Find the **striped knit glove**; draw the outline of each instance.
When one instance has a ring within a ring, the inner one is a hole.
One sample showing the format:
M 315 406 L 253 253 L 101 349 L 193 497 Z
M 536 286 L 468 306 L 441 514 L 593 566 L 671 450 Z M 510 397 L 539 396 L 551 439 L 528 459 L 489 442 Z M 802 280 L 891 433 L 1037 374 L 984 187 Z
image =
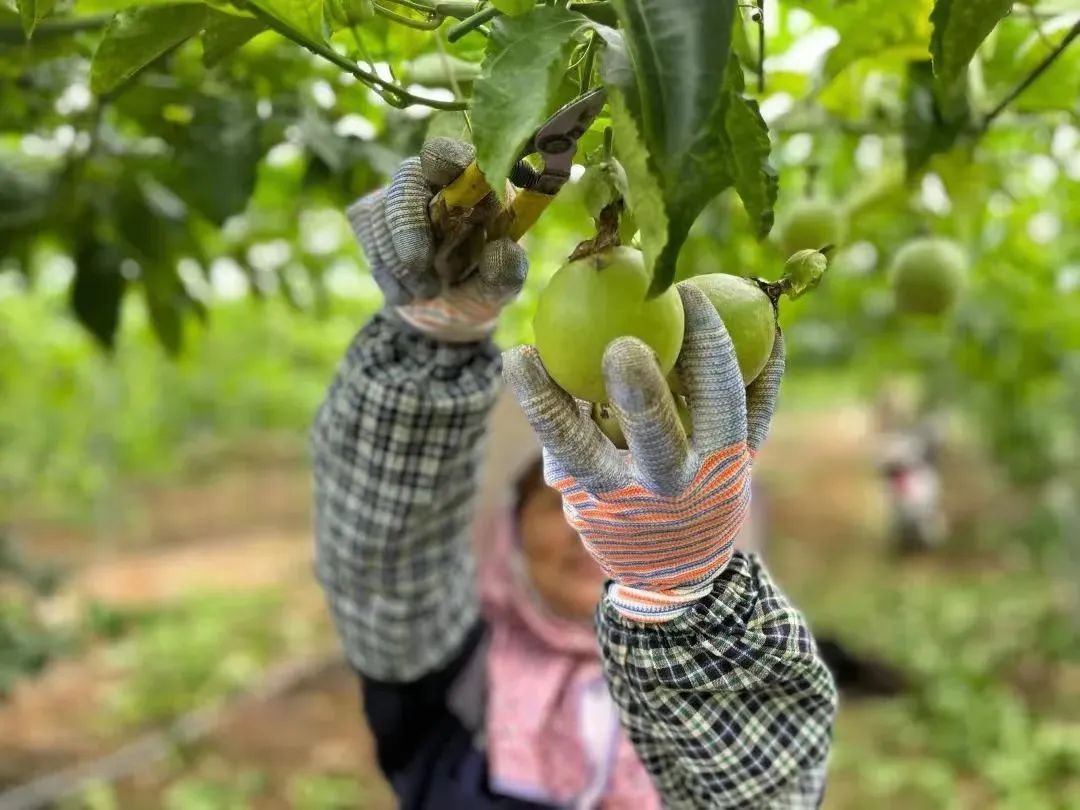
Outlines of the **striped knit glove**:
M 376 190 L 354 203 L 346 214 L 368 258 L 374 278 L 384 294 L 388 311 L 411 327 L 440 341 L 463 343 L 482 340 L 493 332 L 500 309 L 515 297 L 523 285 L 527 270 L 527 258 L 522 248 L 509 238 L 496 239 L 484 245 L 478 264 L 464 279 L 441 279 L 434 270 L 433 260 L 437 246 L 429 221 L 428 206 L 435 193 L 456 178 L 474 158 L 472 146 L 445 138 L 435 138 L 425 144 L 419 156 L 404 160 L 387 188 Z
M 778 329 L 774 351 L 761 375 L 745 390 L 727 329 L 704 294 L 691 285 L 679 284 L 686 317 L 686 334 L 676 370 L 688 394 L 692 426 L 692 440 L 682 429 L 669 387 L 648 346 L 633 337 L 618 338 L 607 347 L 602 366 L 608 394 L 628 442 L 629 454 L 618 452 L 589 418 L 588 411 L 549 378 L 533 346 L 520 346 L 506 353 L 503 373 L 545 448 L 545 477 L 562 494 L 565 515 L 611 580 L 606 596 L 622 614 L 642 622 L 664 622 L 679 615 L 711 589 L 711 583 L 730 561 L 733 542 L 749 511 L 751 459 L 766 437 L 784 367 L 783 338 Z

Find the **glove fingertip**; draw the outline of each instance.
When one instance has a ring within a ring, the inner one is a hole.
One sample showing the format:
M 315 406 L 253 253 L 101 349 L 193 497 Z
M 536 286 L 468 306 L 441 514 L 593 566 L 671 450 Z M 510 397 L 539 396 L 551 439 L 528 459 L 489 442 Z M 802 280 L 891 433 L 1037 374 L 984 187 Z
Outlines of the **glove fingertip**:
M 420 163 L 424 177 L 432 186 L 443 186 L 452 182 L 475 158 L 475 150 L 471 144 L 444 137 L 436 137 L 427 141 L 423 146 L 420 153 Z
M 653 350 L 640 339 L 630 336 L 624 336 L 612 341 L 605 350 L 602 363 L 605 385 L 611 400 L 624 410 L 634 411 L 649 407 L 662 397 L 668 388 Z
M 495 297 L 502 299 L 513 297 L 520 291 L 526 280 L 528 269 L 527 255 L 523 248 L 510 238 L 504 237 L 487 243 L 484 247 L 480 258 L 479 271 L 482 282 Z
M 519 345 L 503 351 L 502 377 L 504 381 L 511 389 L 518 401 L 523 405 L 525 401 L 536 389 L 544 384 L 546 375 L 535 347 L 527 345 Z

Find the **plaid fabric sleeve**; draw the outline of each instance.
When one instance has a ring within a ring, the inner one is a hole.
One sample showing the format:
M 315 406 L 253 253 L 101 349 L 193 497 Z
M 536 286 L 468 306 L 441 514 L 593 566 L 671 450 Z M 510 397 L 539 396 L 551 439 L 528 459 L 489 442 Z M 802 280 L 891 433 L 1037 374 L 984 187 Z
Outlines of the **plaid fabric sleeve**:
M 757 558 L 737 551 L 710 591 L 687 612 L 665 624 L 642 624 L 626 617 L 605 597 L 598 610 L 598 631 L 608 683 L 634 747 L 659 788 L 666 808 L 785 808 L 814 808 L 820 804 L 836 706 L 836 687 L 817 650 L 805 621 L 773 584 Z
M 452 345 L 433 340 L 379 314 L 355 337 L 319 410 L 312 432 L 315 484 L 316 570 L 350 663 L 366 676 L 385 681 L 410 682 L 450 661 L 479 617 L 469 533 L 487 417 L 497 390 L 500 359 L 491 342 Z

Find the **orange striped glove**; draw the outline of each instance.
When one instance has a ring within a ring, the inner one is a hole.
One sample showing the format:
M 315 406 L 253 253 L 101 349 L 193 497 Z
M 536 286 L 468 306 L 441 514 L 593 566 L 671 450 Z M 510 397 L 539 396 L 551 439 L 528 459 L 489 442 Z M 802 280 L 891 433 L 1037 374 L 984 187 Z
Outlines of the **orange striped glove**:
M 693 438 L 686 437 L 667 383 L 649 348 L 636 338 L 624 337 L 611 342 L 604 355 L 603 369 L 608 395 L 628 442 L 629 453 L 620 453 L 602 434 L 583 407 L 549 378 L 533 346 L 520 346 L 506 353 L 503 373 L 544 446 L 545 477 L 562 495 L 565 515 L 589 551 L 611 579 L 606 596 L 625 616 L 644 622 L 664 622 L 679 615 L 711 589 L 711 583 L 729 562 L 734 539 L 749 512 L 751 460 L 766 437 L 784 367 L 783 338 L 778 329 L 773 353 L 760 376 L 745 390 L 728 331 L 707 298 L 695 287 L 681 283 L 678 288 L 686 313 L 686 334 L 676 370 L 688 394 Z
M 446 138 L 436 138 L 426 142 L 419 156 L 404 160 L 387 187 L 372 192 L 351 205 L 346 213 L 369 261 L 374 279 L 384 293 L 388 311 L 409 326 L 438 340 L 459 343 L 481 341 L 493 332 L 500 310 L 516 296 L 524 282 L 527 271 L 527 258 L 522 248 L 509 238 L 495 239 L 484 246 L 476 269 L 463 279 L 441 279 L 432 267 L 437 245 L 429 222 L 428 206 L 436 191 L 454 180 L 474 158 L 472 146 Z

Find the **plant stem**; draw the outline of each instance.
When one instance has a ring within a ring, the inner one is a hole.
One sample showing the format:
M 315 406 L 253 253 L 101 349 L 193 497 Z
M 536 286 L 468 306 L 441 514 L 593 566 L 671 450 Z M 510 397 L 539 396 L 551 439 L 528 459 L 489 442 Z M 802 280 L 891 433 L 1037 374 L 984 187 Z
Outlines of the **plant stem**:
M 113 14 L 101 14 L 95 15 L 65 18 L 46 19 L 38 23 L 33 34 L 35 39 L 95 30 L 105 27 L 112 20 Z M 23 44 L 26 40 L 23 28 L 19 25 L 1 25 L 0 30 L 0 43 Z
M 388 2 L 430 15 L 438 13 L 432 5 L 428 3 L 423 3 L 416 0 L 383 0 L 383 2 Z
M 463 20 L 476 13 L 479 6 L 477 2 L 466 2 L 436 2 L 434 9 L 435 13 L 444 17 L 450 17 Z
M 493 19 L 501 13 L 497 8 L 490 6 L 466 18 L 449 29 L 447 33 L 447 40 L 452 43 L 456 42 L 470 32 L 478 28 L 485 23 Z
M 759 95 L 765 94 L 765 71 L 764 66 L 766 46 L 764 12 L 764 0 L 756 0 L 756 4 L 758 11 L 758 69 L 757 86 Z
M 585 93 L 590 89 L 592 76 L 594 70 L 597 45 L 599 38 L 595 31 L 590 31 L 589 38 L 581 71 L 580 92 Z
M 613 27 L 618 26 L 618 17 L 610 3 L 605 0 L 601 2 L 571 2 L 567 4 L 567 9 L 581 14 L 594 22 Z
M 468 103 L 462 100 L 445 101 L 420 97 L 413 94 L 402 87 L 360 67 L 357 63 L 342 55 L 326 44 L 309 39 L 300 33 L 282 23 L 274 17 L 262 11 L 259 7 L 250 4 L 245 7 L 274 31 L 335 65 L 381 93 L 385 92 L 391 94 L 404 106 L 411 104 L 423 105 L 434 109 L 458 111 L 467 109 Z
M 1080 36 L 1080 21 L 1077 21 L 1056 48 L 1052 51 L 985 117 L 979 130 L 979 134 L 984 133 L 998 116 L 1017 98 L 1033 84 L 1060 56 L 1073 40 Z
M 397 13 L 374 2 L 373 7 L 376 13 L 392 21 L 407 27 L 419 30 L 433 30 L 439 27 L 442 23 L 442 18 L 437 16 L 424 20 L 419 20 Z

